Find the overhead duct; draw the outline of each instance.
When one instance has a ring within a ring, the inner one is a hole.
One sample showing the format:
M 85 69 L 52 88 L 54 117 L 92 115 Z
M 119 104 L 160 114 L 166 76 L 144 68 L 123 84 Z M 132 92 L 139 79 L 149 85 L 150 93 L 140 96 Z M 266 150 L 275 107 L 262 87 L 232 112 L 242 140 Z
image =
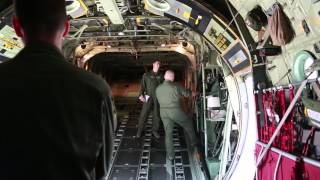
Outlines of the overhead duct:
M 167 1 L 163 0 L 144 0 L 145 5 L 145 9 L 155 14 L 163 16 L 164 12 L 165 12 L 169 11 L 171 7 L 169 3 Z
M 87 14 L 88 10 L 87 6 L 84 4 L 82 0 L 66 0 L 66 8 L 67 14 L 71 16 L 73 18 L 77 18 L 82 16 L 86 14 Z
M 112 24 L 124 24 L 124 20 L 122 16 L 118 6 L 115 0 L 95 0 L 95 2 L 97 6 L 98 11 L 105 13 L 109 18 L 111 20 Z
M 75 11 L 79 8 L 80 8 L 80 3 L 76 0 L 67 0 L 66 3 L 66 9 L 68 14 L 69 14 Z

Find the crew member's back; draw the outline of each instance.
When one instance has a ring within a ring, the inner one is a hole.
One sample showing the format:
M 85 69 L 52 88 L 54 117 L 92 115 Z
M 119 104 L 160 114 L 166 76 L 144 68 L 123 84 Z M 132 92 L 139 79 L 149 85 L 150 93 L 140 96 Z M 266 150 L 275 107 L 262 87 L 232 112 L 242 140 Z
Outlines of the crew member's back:
M 0 147 L 0 179 L 48 180 L 53 179 L 78 179 L 90 180 L 105 175 L 108 168 L 112 150 L 112 116 L 109 86 L 97 76 L 76 68 L 65 60 L 57 48 L 47 43 L 35 43 L 27 45 L 17 57 L 0 65 Z

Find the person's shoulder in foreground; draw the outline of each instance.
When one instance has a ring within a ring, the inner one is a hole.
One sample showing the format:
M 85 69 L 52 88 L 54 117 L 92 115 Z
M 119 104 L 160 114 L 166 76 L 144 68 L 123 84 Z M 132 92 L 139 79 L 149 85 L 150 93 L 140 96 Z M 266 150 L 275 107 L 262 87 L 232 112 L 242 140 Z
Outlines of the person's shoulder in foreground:
M 110 96 L 111 90 L 111 89 L 107 82 L 103 79 L 97 75 L 93 73 L 87 71 L 79 68 L 75 68 L 76 73 L 75 74 L 77 77 L 78 75 L 79 80 L 91 86 L 100 92 L 104 94 L 108 93 L 107 94 L 108 96 Z
M 14 58 L 5 62 L 0 64 L 0 74 L 2 74 L 1 79 L 6 79 L 8 80 L 14 77 L 21 76 L 24 74 L 33 74 L 30 76 L 36 76 L 37 67 L 31 67 L 34 66 L 38 66 L 42 69 L 41 71 L 53 72 L 53 75 L 49 74 L 40 74 L 38 78 L 33 78 L 33 81 L 37 79 L 45 78 L 46 76 L 50 76 L 50 79 L 67 79 L 73 83 L 80 84 L 84 86 L 90 87 L 103 94 L 110 93 L 110 88 L 106 82 L 102 78 L 95 74 L 87 71 L 83 69 L 78 68 L 69 63 L 58 50 L 53 51 L 53 47 L 48 44 L 44 43 L 37 43 L 36 46 L 32 45 L 29 45 L 24 49 Z M 39 45 L 43 46 L 35 52 L 30 51 L 30 49 L 34 49 L 40 46 Z M 28 80 L 27 76 L 22 78 L 25 80 Z M 45 68 L 41 67 L 45 65 Z

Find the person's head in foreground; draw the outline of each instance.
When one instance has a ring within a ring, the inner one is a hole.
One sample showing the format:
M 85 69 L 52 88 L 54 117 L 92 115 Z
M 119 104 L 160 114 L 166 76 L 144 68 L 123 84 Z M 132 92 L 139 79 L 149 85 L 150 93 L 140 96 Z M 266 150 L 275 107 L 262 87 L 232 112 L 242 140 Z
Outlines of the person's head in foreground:
M 34 0 L 30 1 L 26 0 L 14 0 L 15 15 L 13 18 L 12 22 L 17 35 L 17 36 L 21 37 L 24 43 L 27 44 L 34 42 L 44 42 L 49 43 L 56 46 L 57 48 L 61 49 L 63 38 L 68 34 L 69 28 L 69 23 L 67 19 L 66 9 L 65 4 L 65 0 Z

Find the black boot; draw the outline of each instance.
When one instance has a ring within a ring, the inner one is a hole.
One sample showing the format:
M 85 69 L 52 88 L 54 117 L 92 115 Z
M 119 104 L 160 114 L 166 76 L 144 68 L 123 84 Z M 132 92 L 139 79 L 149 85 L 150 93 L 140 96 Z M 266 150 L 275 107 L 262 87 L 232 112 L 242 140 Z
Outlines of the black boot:
M 161 138 L 160 137 L 160 136 L 157 131 L 152 131 L 153 136 L 157 139 Z
M 138 138 L 140 138 L 142 134 L 142 131 L 138 129 L 136 136 Z

